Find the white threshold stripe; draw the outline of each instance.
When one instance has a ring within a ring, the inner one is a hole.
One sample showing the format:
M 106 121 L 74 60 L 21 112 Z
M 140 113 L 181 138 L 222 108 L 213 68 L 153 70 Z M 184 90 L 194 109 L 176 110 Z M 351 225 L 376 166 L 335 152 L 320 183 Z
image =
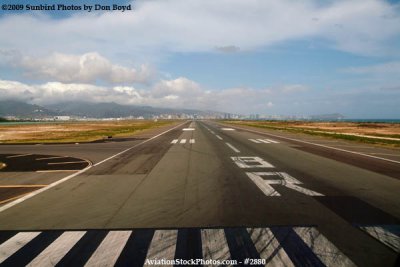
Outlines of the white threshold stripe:
M 5 158 L 14 158 L 27 156 L 34 155 L 32 154 L 18 154 L 20 155 L 8 156 Z
M 185 144 L 186 143 L 186 139 L 181 139 L 180 144 Z
M 39 232 L 20 232 L 0 245 L 0 264 L 32 240 L 41 233 Z
M 344 266 L 353 267 L 357 266 L 348 258 L 332 243 L 324 236 L 314 227 L 294 227 L 293 229 L 296 233 L 322 262 L 325 266 L 329 267 Z
M 90 161 L 88 161 L 89 165 L 85 168 L 77 172 L 63 178 L 47 186 L 35 191 L 28 194 L 11 202 L 5 205 L 0 207 L 0 212 L 2 212 L 34 196 L 43 192 L 64 182 L 85 172 L 94 166 L 97 166 L 128 151 L 146 143 L 163 135 L 166 133 L 171 131 L 187 123 L 187 121 L 184 122 L 172 128 L 152 137 L 142 142 L 124 150 L 99 162 L 93 165 Z
M 363 156 L 381 160 L 400 164 L 400 161 L 393 160 L 385 158 L 383 158 L 359 152 L 352 151 L 338 148 L 320 144 L 310 142 L 293 138 L 286 137 L 264 132 L 244 128 L 235 126 L 232 126 L 238 129 L 256 133 L 264 135 L 267 135 L 275 137 L 293 141 L 303 143 L 309 144 L 326 148 L 349 153 Z
M 195 139 L 190 139 L 189 143 L 190 142 L 192 144 L 196 143 L 195 142 Z
M 267 266 L 275 266 L 296 267 L 290 259 L 286 252 L 274 235 L 269 228 L 247 228 L 247 232 L 248 232 L 251 238 L 256 249 L 259 253 L 262 259 L 269 259 Z
M 146 255 L 146 260 L 153 260 L 158 259 L 173 260 L 175 255 L 177 239 L 178 230 L 156 230 L 153 237 Z
M 50 162 L 46 164 L 50 165 L 54 165 L 67 164 L 72 164 L 83 163 L 87 163 L 87 161 L 78 161 L 74 162 Z
M 217 135 L 216 136 L 217 138 L 221 140 L 223 140 L 223 138 L 221 136 Z
M 178 139 L 175 139 L 171 141 L 171 144 L 176 144 L 178 141 Z
M 259 143 L 261 142 L 254 139 L 248 139 L 251 141 L 255 143 Z
M 272 143 L 278 143 L 280 142 L 270 139 L 263 139 Z
M 261 139 L 257 139 L 257 141 L 264 143 L 269 143 L 271 142 Z
M 359 227 L 363 230 L 367 232 L 367 233 L 381 242 L 385 244 L 397 252 L 400 253 L 400 237 L 382 227 L 383 226 L 367 226 L 363 227 Z
M 87 231 L 74 231 L 70 232 L 65 232 L 52 243 L 26 266 L 32 266 L 51 267 L 56 265 L 72 248 L 84 235 Z
M 214 259 L 223 260 L 227 260 L 231 259 L 231 256 L 225 235 L 224 230 L 222 229 L 202 229 L 201 231 L 202 251 L 202 255 L 204 260 L 216 260 Z M 211 264 L 206 266 L 212 266 Z
M 239 153 L 240 153 L 240 151 L 232 145 L 231 144 L 226 142 L 226 145 L 231 148 L 234 152 Z
M 55 156 L 57 157 L 53 157 L 39 158 L 35 159 L 39 161 L 40 160 L 47 160 L 54 159 L 65 158 L 68 156 Z
M 103 240 L 99 246 L 89 259 L 85 265 L 86 266 L 114 266 L 127 242 L 129 238 L 133 231 L 113 231 L 108 233 L 104 240 Z

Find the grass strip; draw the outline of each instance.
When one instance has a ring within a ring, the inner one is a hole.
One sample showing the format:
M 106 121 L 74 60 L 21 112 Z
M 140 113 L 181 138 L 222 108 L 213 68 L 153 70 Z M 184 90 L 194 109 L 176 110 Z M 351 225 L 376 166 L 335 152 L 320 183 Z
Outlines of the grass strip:
M 278 126 L 269 124 L 266 122 L 262 122 L 256 123 L 258 122 L 238 121 L 221 121 L 224 123 L 235 125 L 242 125 L 260 128 L 290 132 L 295 133 L 302 133 L 310 135 L 318 136 L 331 137 L 329 138 L 339 139 L 364 143 L 381 145 L 393 147 L 400 147 L 400 141 L 394 140 L 381 139 L 365 137 L 361 136 L 356 136 L 344 133 L 338 133 L 316 132 L 325 130 L 317 128 L 315 129 L 307 129 L 298 127 Z M 375 135 L 373 136 L 382 137 L 393 137 L 397 139 L 398 135 Z

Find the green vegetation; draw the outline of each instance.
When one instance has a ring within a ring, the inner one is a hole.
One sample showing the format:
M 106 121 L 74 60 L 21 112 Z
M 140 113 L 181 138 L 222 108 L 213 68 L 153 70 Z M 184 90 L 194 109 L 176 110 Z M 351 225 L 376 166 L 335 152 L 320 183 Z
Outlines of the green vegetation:
M 2 117 L 0 117 L 0 122 L 7 122 L 8 120 Z
M 316 127 L 311 129 L 298 127 L 291 127 L 290 125 L 302 124 L 296 121 L 293 122 L 289 121 L 285 122 L 267 121 L 259 121 L 255 122 L 251 121 L 222 121 L 225 123 L 236 125 L 243 125 L 260 128 L 290 132 L 296 133 L 300 133 L 318 136 L 322 136 L 331 138 L 340 139 L 359 142 L 373 144 L 389 146 L 394 147 L 400 147 L 400 141 L 396 140 L 391 140 L 379 138 L 373 138 L 361 136 L 357 136 L 350 134 L 335 132 L 330 133 L 325 130 Z M 400 135 L 394 134 L 390 135 L 376 134 L 367 134 L 380 137 L 400 138 Z M 361 127 L 373 127 L 370 125 L 366 126 Z

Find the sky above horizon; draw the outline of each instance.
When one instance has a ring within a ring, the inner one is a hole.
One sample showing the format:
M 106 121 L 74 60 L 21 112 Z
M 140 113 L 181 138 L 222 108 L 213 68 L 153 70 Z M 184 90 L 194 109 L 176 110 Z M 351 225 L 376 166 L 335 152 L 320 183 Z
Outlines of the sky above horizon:
M 39 5 L 59 3 L 78 6 L 100 4 L 105 5 L 132 5 L 132 11 L 118 11 L 0 11 L 0 99 L 16 99 L 43 105 L 66 101 L 115 102 L 120 104 L 149 105 L 157 107 L 188 108 L 243 114 L 290 115 L 303 116 L 321 114 L 340 113 L 349 118 L 387 118 L 400 119 L 400 1 L 370 0 L 306 0 L 302 1 L 288 0 L 273 1 L 269 0 L 202 0 L 70 1 L 1 1 L 5 3 Z

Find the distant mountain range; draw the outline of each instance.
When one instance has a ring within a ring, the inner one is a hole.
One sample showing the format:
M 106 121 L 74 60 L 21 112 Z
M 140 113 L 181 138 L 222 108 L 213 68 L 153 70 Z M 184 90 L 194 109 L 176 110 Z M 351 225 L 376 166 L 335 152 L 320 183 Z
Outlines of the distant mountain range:
M 56 112 L 48 109 L 38 105 L 25 103 L 23 102 L 11 100 L 2 100 L 4 101 L 0 101 L 0 116 L 14 116 L 19 117 L 34 118 L 48 116 L 55 116 L 60 115 Z
M 181 109 L 159 108 L 147 106 L 141 106 L 121 105 L 113 102 L 109 103 L 70 102 L 66 102 L 42 106 L 11 100 L 0 101 L 0 116 L 14 116 L 20 118 L 41 118 L 55 116 L 71 116 L 93 118 L 109 118 L 130 117 L 128 116 L 150 118 L 153 116 L 164 114 L 181 114 L 207 116 L 216 116 L 221 115 L 224 113 L 212 111 L 204 111 L 188 109 Z

